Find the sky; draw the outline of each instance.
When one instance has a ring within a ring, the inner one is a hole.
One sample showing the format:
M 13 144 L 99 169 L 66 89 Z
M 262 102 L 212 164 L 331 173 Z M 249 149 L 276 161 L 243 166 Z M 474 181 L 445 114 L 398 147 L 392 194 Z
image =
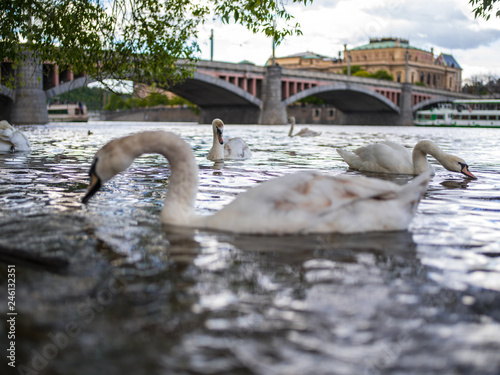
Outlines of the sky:
M 300 24 L 303 35 L 288 37 L 276 48 L 275 55 L 281 57 L 308 51 L 335 58 L 347 43 L 348 49 L 367 44 L 370 38 L 393 37 L 408 39 L 411 46 L 429 51 L 434 48 L 435 58 L 441 53 L 452 54 L 463 69 L 462 76 L 463 81 L 479 76 L 491 76 L 500 78 L 500 18 L 495 17 L 497 6 L 489 21 L 474 19 L 469 0 L 314 0 L 313 4 L 308 6 L 293 4 L 289 0 L 286 8 Z M 218 21 L 205 24 L 200 30 L 198 41 L 201 49 L 201 59 L 210 59 L 210 35 L 212 28 L 214 33 L 214 60 L 237 63 L 246 60 L 262 66 L 272 54 L 272 41 L 262 35 L 256 35 L 238 25 L 225 25 Z

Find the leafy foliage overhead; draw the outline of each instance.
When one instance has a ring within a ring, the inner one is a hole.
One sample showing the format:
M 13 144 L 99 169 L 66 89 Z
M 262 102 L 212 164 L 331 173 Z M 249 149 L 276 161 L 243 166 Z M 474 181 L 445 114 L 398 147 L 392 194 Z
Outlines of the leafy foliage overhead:
M 498 2 L 498 0 L 469 0 L 469 3 L 472 5 L 475 18 L 481 17 L 487 20 L 490 18 L 491 14 L 493 11 L 494 4 Z M 496 16 L 500 18 L 500 10 L 496 12 Z
M 219 19 L 225 23 L 233 22 L 244 26 L 255 33 L 263 33 L 279 42 L 288 35 L 300 34 L 299 25 L 293 21 L 293 17 L 286 9 L 284 0 L 70 0 L 11 0 L 0 2 L 0 50 L 3 57 L 16 64 L 22 59 L 26 50 L 42 61 L 56 61 L 61 69 L 71 68 L 76 74 L 84 72 L 98 80 L 127 78 L 164 87 L 186 77 L 191 72 L 199 50 L 197 39 L 199 26 L 210 19 Z M 313 0 L 288 0 L 288 3 L 309 4 Z M 275 27 L 277 19 L 285 26 L 279 28 Z

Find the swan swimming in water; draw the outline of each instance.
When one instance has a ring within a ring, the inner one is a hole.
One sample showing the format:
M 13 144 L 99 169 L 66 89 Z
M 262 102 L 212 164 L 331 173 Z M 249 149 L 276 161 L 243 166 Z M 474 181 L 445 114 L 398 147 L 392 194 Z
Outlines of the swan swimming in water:
M 446 169 L 453 172 L 461 173 L 472 179 L 477 179 L 469 170 L 467 163 L 461 158 L 446 153 L 438 146 L 433 142 L 429 140 L 424 140 L 417 143 L 414 148 L 412 153 L 405 147 L 397 143 L 389 141 L 385 141 L 380 143 L 375 143 L 359 148 L 352 152 L 341 149 L 337 149 L 337 151 L 350 168 L 361 171 L 385 173 L 391 173 L 417 175 L 429 170 L 434 174 L 434 169 L 428 161 L 426 155 L 431 155 Z
M 309 129 L 310 128 L 301 128 L 301 130 L 295 134 L 293 134 L 293 132 L 295 124 L 295 118 L 294 116 L 290 116 L 288 120 L 289 123 L 291 124 L 290 129 L 288 135 L 290 137 L 294 137 L 298 136 L 303 137 L 311 137 L 318 136 L 322 133 L 321 132 L 317 132 Z
M 244 140 L 240 138 L 232 138 L 224 143 L 223 137 L 223 131 L 224 125 L 223 121 L 217 118 L 213 120 L 212 124 L 213 132 L 213 144 L 206 158 L 213 161 L 218 160 L 242 160 L 251 158 L 252 154 L 248 146 Z
M 113 176 L 128 168 L 136 158 L 145 153 L 158 153 L 164 155 L 170 163 L 171 177 L 160 218 L 164 224 L 252 234 L 298 234 L 336 232 L 347 233 L 406 229 L 414 214 L 428 182 L 429 173 L 419 176 L 406 185 L 401 186 L 391 182 L 362 176 L 329 176 L 314 172 L 300 172 L 264 182 L 237 197 L 228 205 L 213 215 L 203 216 L 194 214 L 194 207 L 198 186 L 198 167 L 190 146 L 177 135 L 162 131 L 146 131 L 110 141 L 95 154 L 89 173 L 91 181 L 82 202 L 86 203 Z
M 5 120 L 1 120 L 0 123 L 0 152 L 30 151 L 31 149 L 29 140 L 25 134 L 16 129 L 12 126 Z

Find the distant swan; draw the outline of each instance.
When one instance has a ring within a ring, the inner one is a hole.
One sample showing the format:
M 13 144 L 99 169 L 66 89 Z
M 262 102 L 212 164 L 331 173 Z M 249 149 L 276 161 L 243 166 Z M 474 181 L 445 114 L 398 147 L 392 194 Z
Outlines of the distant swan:
M 1 120 L 0 123 L 0 152 L 30 151 L 31 149 L 29 140 L 25 134 L 16 129 L 12 126 L 5 120 Z
M 333 232 L 352 233 L 356 232 L 402 230 L 406 229 L 414 214 L 429 179 L 428 173 L 418 177 L 406 185 L 401 186 L 391 182 L 362 176 L 329 176 L 314 172 L 300 172 L 264 182 L 237 197 L 228 205 L 213 215 L 203 216 L 195 215 L 194 206 L 198 189 L 198 169 L 195 158 L 190 146 L 174 133 L 161 131 L 148 131 L 112 140 L 96 153 L 89 172 L 91 181 L 82 202 L 87 203 L 103 184 L 118 173 L 128 168 L 136 158 L 145 153 L 160 153 L 169 160 L 171 170 L 170 181 L 160 218 L 164 224 L 202 228 L 241 233 L 278 235 Z
M 428 161 L 426 155 L 431 155 L 445 168 L 449 171 L 461 173 L 472 179 L 477 179 L 470 171 L 467 164 L 463 159 L 446 153 L 433 142 L 429 140 L 424 140 L 417 143 L 412 153 L 405 147 L 397 143 L 389 141 L 385 141 L 380 143 L 375 143 L 359 148 L 352 152 L 341 149 L 337 149 L 337 151 L 347 164 L 353 169 L 361 171 L 417 175 L 429 170 L 434 174 L 434 169 Z
M 244 140 L 240 138 L 232 138 L 224 143 L 223 137 L 223 132 L 224 124 L 222 120 L 218 119 L 214 119 L 212 123 L 213 133 L 213 144 L 206 158 L 213 161 L 218 160 L 228 160 L 233 159 L 241 160 L 251 158 L 252 154 L 248 146 Z
M 309 129 L 310 128 L 303 128 L 298 132 L 294 135 L 293 132 L 295 124 L 295 117 L 291 116 L 290 116 L 288 120 L 289 123 L 291 124 L 290 129 L 288 135 L 290 137 L 298 137 L 296 136 L 305 137 L 311 137 L 318 136 L 322 133 L 321 132 L 317 132 Z

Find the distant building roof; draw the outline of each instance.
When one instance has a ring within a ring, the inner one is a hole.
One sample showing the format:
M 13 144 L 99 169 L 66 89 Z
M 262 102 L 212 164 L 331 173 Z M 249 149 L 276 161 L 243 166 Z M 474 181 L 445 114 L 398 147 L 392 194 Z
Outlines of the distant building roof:
M 332 59 L 332 57 L 330 57 L 322 55 L 310 51 L 304 52 L 303 52 L 286 56 L 280 58 L 289 58 L 298 57 L 304 59 L 321 59 L 319 60 L 326 59 Z
M 446 54 L 441 53 L 436 60 L 436 64 L 437 63 L 454 68 L 461 69 L 462 69 L 458 63 L 452 55 Z
M 402 48 L 419 49 L 409 45 L 409 41 L 407 39 L 397 38 L 371 38 L 369 44 L 368 44 L 353 48 L 352 50 L 360 50 L 379 49 L 394 48 L 398 47 Z
M 238 63 L 239 64 L 245 64 L 254 65 L 256 64 L 251 61 L 247 60 L 243 60 Z

